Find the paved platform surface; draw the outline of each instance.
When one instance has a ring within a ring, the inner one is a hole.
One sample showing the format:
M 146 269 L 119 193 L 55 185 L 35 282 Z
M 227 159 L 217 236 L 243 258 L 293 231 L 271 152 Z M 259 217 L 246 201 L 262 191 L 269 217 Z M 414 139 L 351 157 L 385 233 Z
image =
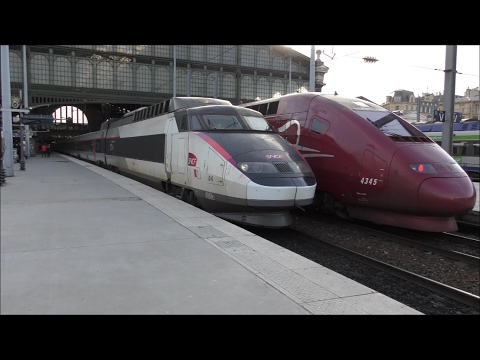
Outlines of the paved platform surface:
M 275 314 L 279 315 L 322 314 L 340 315 L 349 314 L 422 314 L 415 310 L 232 224 L 136 181 L 68 156 L 52 153 L 51 158 L 31 157 L 25 161 L 25 170 L 15 163 L 14 176 L 8 176 L 1 189 L 1 314 Z

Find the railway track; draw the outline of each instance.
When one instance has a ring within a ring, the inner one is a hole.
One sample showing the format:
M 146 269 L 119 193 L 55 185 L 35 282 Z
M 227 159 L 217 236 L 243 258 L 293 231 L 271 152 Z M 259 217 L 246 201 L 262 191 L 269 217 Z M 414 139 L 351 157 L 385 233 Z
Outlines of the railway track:
M 377 230 L 368 225 L 360 225 L 348 223 L 343 226 L 345 226 L 385 240 L 392 241 L 428 252 L 437 254 L 454 260 L 461 261 L 465 263 L 480 267 L 480 258 L 478 255 L 474 255 L 464 252 L 466 249 L 457 250 L 453 249 L 451 250 L 440 247 L 427 244 L 405 236 L 402 236 L 392 233 L 393 229 L 389 232 L 385 231 Z M 441 241 L 451 247 L 453 242 L 472 247 L 474 249 L 478 248 L 480 240 L 450 233 L 440 233 L 445 237 Z M 414 237 L 418 236 L 418 232 L 410 231 L 410 237 Z M 433 237 L 438 240 L 438 235 L 433 233 Z M 432 233 L 427 233 L 427 236 L 432 236 Z
M 470 211 L 466 213 L 458 216 L 456 218 L 457 223 L 461 228 L 468 229 L 468 232 L 472 232 L 472 231 L 478 234 L 478 232 L 480 228 L 480 215 L 478 211 Z
M 478 294 L 478 271 L 479 261 L 478 256 L 447 250 L 407 238 L 354 224 L 339 222 L 335 219 L 322 219 L 316 214 L 298 212 L 292 228 L 280 231 L 247 228 L 252 232 L 331 269 L 355 280 L 426 314 L 479 314 L 480 300 Z M 462 278 L 464 282 L 455 287 L 457 278 Z M 329 259 L 324 255 L 328 252 L 335 253 Z M 375 270 L 370 272 L 361 268 L 366 266 Z M 441 234 L 445 241 L 449 233 Z M 470 242 L 464 238 L 461 242 Z M 378 271 L 385 274 L 380 276 Z M 445 282 L 441 279 L 445 275 Z
M 477 248 L 480 248 L 480 240 L 471 238 L 465 236 L 452 233 L 443 233 L 450 236 L 451 237 L 451 241 L 454 241 L 459 243 Z
M 346 257 L 353 259 L 382 271 L 386 272 L 397 277 L 413 283 L 427 289 L 438 293 L 469 306 L 480 308 L 480 297 L 476 295 L 467 292 L 436 281 L 400 268 L 388 264 L 378 260 L 369 257 L 354 251 L 352 251 L 324 240 L 315 240 L 321 241 L 323 246 Z M 418 243 L 412 244 L 412 242 L 399 237 L 396 240 L 406 244 L 415 246 L 421 248 L 425 248 L 423 245 Z M 470 258 L 464 258 L 460 256 L 460 262 Z M 478 258 L 475 259 L 477 266 L 478 264 Z M 432 250 L 430 247 L 428 251 Z

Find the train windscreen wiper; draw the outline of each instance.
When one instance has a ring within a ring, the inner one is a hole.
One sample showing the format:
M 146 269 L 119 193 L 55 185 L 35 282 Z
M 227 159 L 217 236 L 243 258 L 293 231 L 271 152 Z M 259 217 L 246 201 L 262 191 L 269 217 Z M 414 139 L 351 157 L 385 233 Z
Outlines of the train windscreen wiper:
M 376 127 L 380 129 L 380 125 L 379 127 L 378 124 L 367 117 L 366 118 L 367 120 Z
M 389 114 L 389 115 L 386 116 L 379 119 L 380 120 L 373 121 L 367 117 L 366 119 L 379 129 L 380 129 L 385 125 L 397 119 L 394 117 Z
M 216 128 L 213 124 L 213 122 L 212 124 L 209 118 L 207 122 L 209 126 L 211 129 L 216 129 Z
M 394 120 L 396 120 L 397 119 L 390 114 L 389 114 L 384 117 L 381 118 L 375 122 L 375 126 L 379 128 L 383 127 L 386 124 Z

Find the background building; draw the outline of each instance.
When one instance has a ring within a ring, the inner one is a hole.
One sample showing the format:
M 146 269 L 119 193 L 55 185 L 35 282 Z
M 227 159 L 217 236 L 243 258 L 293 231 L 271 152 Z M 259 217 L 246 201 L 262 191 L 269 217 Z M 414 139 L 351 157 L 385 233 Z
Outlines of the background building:
M 390 95 L 386 97 L 386 101 L 382 106 L 390 111 L 398 113 L 406 120 L 410 122 L 429 122 L 434 120 L 434 110 L 443 111 L 443 95 L 440 93 L 424 93 L 420 96 L 415 96 L 413 92 L 401 89 L 395 91 L 393 96 Z M 455 95 L 454 112 L 458 112 L 462 113 L 462 121 L 470 119 L 479 119 L 479 92 L 478 87 L 473 89 L 467 89 L 463 96 Z
M 479 87 L 472 89 L 467 89 L 464 94 L 464 96 L 455 96 L 454 108 L 454 112 L 458 112 L 462 114 L 462 121 L 471 120 L 480 120 L 479 108 L 480 103 L 479 98 Z M 440 102 L 437 110 L 444 110 L 443 103 L 444 102 Z

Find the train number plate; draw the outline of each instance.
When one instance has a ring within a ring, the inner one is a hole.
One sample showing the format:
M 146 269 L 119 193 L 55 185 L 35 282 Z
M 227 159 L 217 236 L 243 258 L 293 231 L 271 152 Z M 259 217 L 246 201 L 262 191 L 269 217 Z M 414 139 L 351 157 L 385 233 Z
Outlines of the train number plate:
M 378 179 L 374 178 L 369 178 L 363 177 L 360 181 L 362 184 L 367 185 L 377 185 Z

